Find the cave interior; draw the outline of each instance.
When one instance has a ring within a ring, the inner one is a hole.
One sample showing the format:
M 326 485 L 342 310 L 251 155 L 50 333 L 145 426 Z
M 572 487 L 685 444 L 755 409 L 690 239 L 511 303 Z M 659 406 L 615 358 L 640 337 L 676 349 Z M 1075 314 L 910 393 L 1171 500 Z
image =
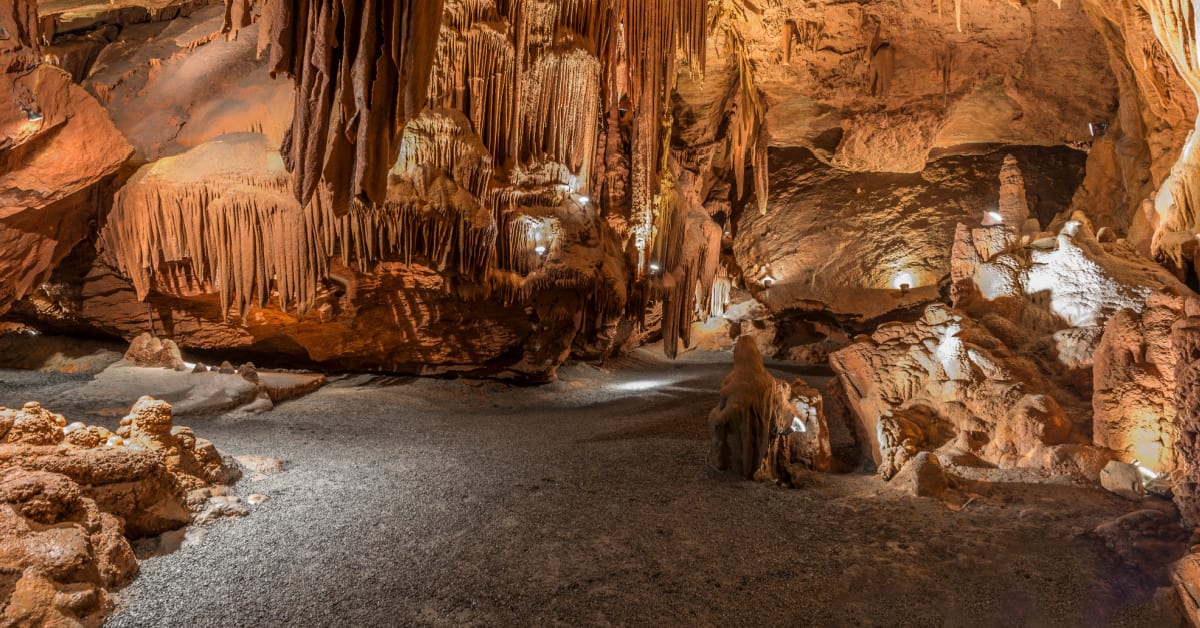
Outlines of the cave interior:
M 799 625 L 830 626 L 1200 626 L 1200 24 L 1194 0 L 0 0 L 0 626 Z

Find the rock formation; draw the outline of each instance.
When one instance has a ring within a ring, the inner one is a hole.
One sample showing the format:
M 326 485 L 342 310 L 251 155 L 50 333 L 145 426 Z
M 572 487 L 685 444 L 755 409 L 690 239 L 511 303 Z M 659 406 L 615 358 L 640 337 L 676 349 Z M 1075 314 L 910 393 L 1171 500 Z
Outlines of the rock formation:
M 131 343 L 124 356 L 124 360 L 131 365 L 139 367 L 158 367 L 174 369 L 184 367 L 184 362 L 178 346 L 170 339 L 160 339 L 147 333 L 136 337 Z
M 171 405 L 145 396 L 136 403 L 115 434 L 102 427 L 71 423 L 31 401 L 19 410 L 0 409 L 0 542 L 0 620 L 6 625 L 100 625 L 113 604 L 108 591 L 121 587 L 136 575 L 138 566 L 126 537 L 133 539 L 159 534 L 183 526 L 208 509 L 213 488 L 232 483 L 241 475 L 237 465 L 187 428 L 173 425 Z
M 944 447 L 964 451 L 997 466 L 1034 468 L 1050 472 L 1075 473 L 1095 478 L 1108 458 L 1103 451 L 1090 449 L 1081 416 L 1070 417 L 1055 399 L 1070 398 L 1046 379 L 1029 359 L 1013 353 L 983 326 L 941 304 L 928 306 L 922 318 L 913 323 L 891 323 L 830 356 L 830 362 L 840 378 L 863 441 L 883 478 L 890 478 L 920 451 L 935 451 Z
M 765 369 L 758 348 L 750 336 L 740 338 L 734 350 L 734 368 L 722 383 L 720 400 L 709 416 L 710 445 L 709 464 L 720 471 L 728 470 L 749 479 L 792 482 L 806 470 L 828 470 L 831 462 L 828 427 L 825 421 L 820 393 L 799 381 L 790 385 L 774 378 Z
M 1093 430 L 1096 444 L 1116 451 L 1122 461 L 1140 465 L 1157 474 L 1175 470 L 1176 412 L 1176 354 L 1172 346 L 1172 328 L 1183 317 L 1184 300 L 1179 296 L 1155 293 L 1148 298 L 1145 307 L 1140 313 L 1131 309 L 1122 310 L 1109 319 L 1094 353 Z

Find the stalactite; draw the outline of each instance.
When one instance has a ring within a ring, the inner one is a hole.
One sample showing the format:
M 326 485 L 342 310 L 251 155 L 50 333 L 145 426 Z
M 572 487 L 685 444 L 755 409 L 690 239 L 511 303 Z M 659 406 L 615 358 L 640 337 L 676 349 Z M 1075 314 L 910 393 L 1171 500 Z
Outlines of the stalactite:
M 153 286 L 153 277 L 161 265 L 188 261 L 193 274 L 219 291 L 223 311 L 227 313 L 232 305 L 243 315 L 251 305 L 264 303 L 272 280 L 276 283 L 284 307 L 294 306 L 304 310 L 311 304 L 316 291 L 316 279 L 326 272 L 327 256 L 309 212 L 303 212 L 287 191 L 290 180 L 286 177 L 239 177 L 226 174 L 218 188 L 205 181 L 181 181 L 164 188 L 156 180 L 142 185 L 137 177 L 119 191 L 102 236 L 107 257 L 130 278 L 140 299 L 145 299 Z
M 748 160 L 755 172 L 756 196 L 760 212 L 766 214 L 769 192 L 767 154 L 768 144 L 766 121 L 766 103 L 758 87 L 747 46 L 738 24 L 747 20 L 741 4 L 723 0 L 720 4 L 721 10 L 714 13 L 708 28 L 714 37 L 721 37 L 736 69 L 736 82 L 735 111 L 730 127 L 730 150 L 734 177 L 738 196 L 744 193 L 745 168 Z
M 962 0 L 954 0 L 956 27 L 959 33 L 963 32 L 961 19 L 962 17 Z
M 383 202 L 387 192 L 387 169 L 396 161 L 404 124 L 416 116 L 425 100 L 442 14 L 443 0 L 364 0 L 360 2 L 337 2 L 333 0 L 266 0 L 263 10 L 263 40 L 269 42 L 271 75 L 282 73 L 292 77 L 297 87 L 293 123 L 282 147 L 286 163 L 295 175 L 295 197 L 304 205 L 312 199 L 322 178 L 329 184 L 335 209 L 344 211 L 354 197 L 365 202 Z
M 236 40 L 240 29 L 250 26 L 253 18 L 253 0 L 225 0 L 225 7 L 224 24 L 220 34 L 225 34 L 228 39 Z
M 948 106 L 948 98 L 950 90 L 954 55 L 954 48 L 948 41 L 936 57 L 935 64 L 939 72 L 942 87 L 943 107 Z
M 697 310 L 705 323 L 712 318 L 719 317 L 725 314 L 729 306 L 732 290 L 732 280 L 725 268 L 721 267 L 713 277 L 709 288 L 705 291 L 703 284 L 697 284 Z
M 712 306 L 716 258 L 684 255 L 689 211 L 660 184 L 669 160 L 670 102 L 679 59 L 693 72 L 702 72 L 710 29 L 709 0 L 362 0 L 262 0 L 261 45 L 268 43 L 271 73 L 291 75 L 297 86 L 294 121 L 282 151 L 296 202 L 283 212 L 312 234 L 311 243 L 296 233 L 267 234 L 272 208 L 242 205 L 230 231 L 215 235 L 206 230 L 217 220 L 189 202 L 176 203 L 174 190 L 154 202 L 131 197 L 113 213 L 113 230 L 130 229 L 136 215 L 156 214 L 162 231 L 143 235 L 144 249 L 113 252 L 131 275 L 151 274 L 169 259 L 190 267 L 239 312 L 266 298 L 274 286 L 283 302 L 307 308 L 332 258 L 365 272 L 377 261 L 423 262 L 443 271 L 459 292 L 511 301 L 529 299 L 535 290 L 575 287 L 585 293 L 581 327 L 593 326 L 626 305 L 626 290 L 555 258 L 561 235 L 550 238 L 541 256 L 539 229 L 529 232 L 529 220 L 541 220 L 545 232 L 584 195 L 599 196 L 598 183 L 629 172 L 628 198 L 622 180 L 615 200 L 631 199 L 630 231 L 645 267 L 653 259 L 672 275 L 672 288 L 643 291 L 669 303 L 672 348 L 685 341 L 697 305 Z M 747 164 L 753 166 L 760 207 L 765 211 L 767 190 L 765 106 L 739 35 L 737 114 L 731 138 L 737 149 L 739 187 Z M 227 24 L 240 26 L 247 0 L 226 0 Z M 214 254 L 193 256 L 180 239 L 215 246 Z M 217 204 L 226 203 L 218 189 L 205 188 Z M 182 235 L 184 223 L 200 235 Z M 143 297 L 150 285 L 138 278 Z M 181 198 L 200 193 L 180 189 Z M 742 0 L 719 3 L 742 6 Z
M 674 86 L 675 68 L 675 50 L 682 48 L 691 67 L 703 66 L 706 45 L 707 2 L 698 0 L 626 0 L 624 22 L 630 105 L 635 111 L 632 135 L 631 178 L 631 198 L 634 213 L 633 228 L 641 252 L 653 245 L 654 199 L 663 165 L 664 119 L 666 101 Z
M 346 215 L 336 215 L 327 195 L 319 194 L 303 209 L 289 192 L 292 179 L 279 164 L 249 175 L 241 167 L 259 160 L 270 151 L 261 137 L 246 135 L 146 166 L 119 191 L 101 234 L 106 259 L 130 278 L 142 300 L 156 287 L 155 275 L 175 265 L 186 265 L 197 280 L 219 293 L 223 311 L 244 314 L 254 305 L 262 306 L 276 290 L 281 308 L 304 312 L 313 304 L 322 280 L 328 276 L 330 258 L 340 255 L 343 265 L 365 272 L 377 261 L 418 261 L 480 282 L 495 264 L 497 229 L 491 208 L 480 204 L 477 197 L 434 166 L 423 166 L 419 178 L 397 177 L 392 189 L 393 196 L 380 204 L 353 203 Z
M 435 168 L 450 174 L 453 180 L 468 190 L 478 199 L 484 199 L 493 173 L 491 155 L 478 137 L 471 130 L 471 124 L 461 112 L 451 109 L 440 109 L 426 112 L 406 126 L 400 151 L 392 171 L 396 174 L 414 172 L 423 168 Z
M 547 159 L 564 165 L 575 174 L 580 181 L 587 181 L 591 172 L 591 162 L 595 154 L 595 144 L 598 132 L 596 118 L 600 111 L 600 65 L 596 57 L 579 48 L 572 48 L 560 54 L 550 54 L 543 57 L 533 69 L 530 83 L 540 87 L 536 92 L 527 93 L 529 101 L 525 109 L 526 120 L 522 123 L 527 134 L 526 147 L 543 155 Z
M 798 37 L 798 28 L 796 22 L 791 19 L 787 19 L 781 32 L 780 43 L 783 61 L 783 65 L 790 65 L 795 42 Z

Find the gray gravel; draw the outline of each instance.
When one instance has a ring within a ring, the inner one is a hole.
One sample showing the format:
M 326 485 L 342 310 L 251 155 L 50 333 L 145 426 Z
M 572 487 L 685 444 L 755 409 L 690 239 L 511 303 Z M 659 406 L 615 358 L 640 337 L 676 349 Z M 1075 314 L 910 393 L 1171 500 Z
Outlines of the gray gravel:
M 1155 600 L 1153 588 L 1111 561 L 1097 542 L 1079 532 L 1132 507 L 1096 489 L 1061 485 L 1011 486 L 955 513 L 936 501 L 903 497 L 865 473 L 824 477 L 802 491 L 715 477 L 705 469 L 706 417 L 728 365 L 727 357 L 669 364 L 643 354 L 616 373 L 580 366 L 564 370 L 564 381 L 538 388 L 363 376 L 340 379 L 318 393 L 261 416 L 190 418 L 186 422 L 227 452 L 282 458 L 289 462 L 284 473 L 237 485 L 238 494 L 262 493 L 271 498 L 246 518 L 213 523 L 201 544 L 143 562 L 140 578 L 122 592 L 111 626 L 671 625 L 974 626 L 1177 626 L 1179 618 Z M 80 378 L 0 372 L 0 404 L 14 405 L 36 393 L 55 400 L 55 411 L 71 412 L 70 389 Z

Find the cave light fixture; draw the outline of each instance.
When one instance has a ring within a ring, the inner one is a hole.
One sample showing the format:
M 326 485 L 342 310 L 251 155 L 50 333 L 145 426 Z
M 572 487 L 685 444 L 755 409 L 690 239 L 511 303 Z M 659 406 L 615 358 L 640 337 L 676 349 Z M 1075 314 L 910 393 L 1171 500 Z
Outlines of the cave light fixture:
M 892 288 L 906 293 L 911 288 L 915 285 L 915 277 L 910 271 L 901 271 L 894 276 L 892 280 Z
M 656 262 L 651 262 L 649 265 L 649 269 L 653 274 L 657 274 L 661 271 L 661 267 Z
M 1142 465 L 1138 459 L 1134 459 L 1133 463 L 1143 477 L 1143 480 L 1148 483 L 1158 479 L 1159 474 L 1149 468 Z
M 25 105 L 22 103 L 18 102 L 17 105 L 19 109 L 23 112 L 29 122 L 32 123 L 40 122 L 45 118 L 42 114 L 33 108 Z
M 1004 220 L 1003 216 L 997 211 L 987 211 L 986 216 L 992 224 L 1003 224 Z

